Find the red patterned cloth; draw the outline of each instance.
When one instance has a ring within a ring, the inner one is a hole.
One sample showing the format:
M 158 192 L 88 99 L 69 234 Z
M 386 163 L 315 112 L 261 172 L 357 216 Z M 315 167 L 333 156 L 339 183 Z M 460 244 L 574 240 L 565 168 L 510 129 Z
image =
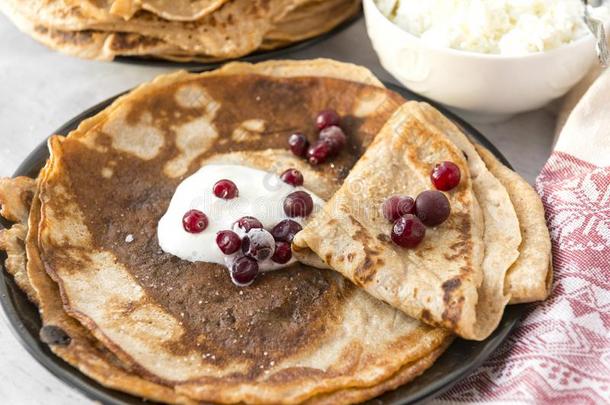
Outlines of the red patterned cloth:
M 590 89 L 573 111 L 561 134 L 556 149 L 538 177 L 536 186 L 544 204 L 553 244 L 554 266 L 554 282 L 550 298 L 543 303 L 531 304 L 520 324 L 508 339 L 486 363 L 471 375 L 434 402 L 441 403 L 522 403 L 579 405 L 584 404 L 610 404 L 610 72 L 606 73 Z

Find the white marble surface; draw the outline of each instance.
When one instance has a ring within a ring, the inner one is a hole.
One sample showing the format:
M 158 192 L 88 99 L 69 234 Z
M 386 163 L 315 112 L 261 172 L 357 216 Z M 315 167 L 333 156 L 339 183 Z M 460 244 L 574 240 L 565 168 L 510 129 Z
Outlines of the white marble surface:
M 13 27 L 7 19 L 0 15 L 0 176 L 10 176 L 30 151 L 63 123 L 86 108 L 168 70 L 161 68 L 80 60 L 55 53 L 36 43 Z M 84 396 L 68 387 L 36 363 L 20 345 L 10 331 L 6 318 L 0 310 L 0 403 L 7 405 L 27 404 L 64 405 L 88 403 Z M 555 122 L 554 109 L 548 108 L 518 116 L 505 123 L 492 125 L 476 125 L 507 157 L 519 172 L 530 181 L 534 179 L 550 153 Z M 355 62 L 369 67 L 384 80 L 391 80 L 379 65 L 370 46 L 362 21 L 332 39 L 294 55 L 299 58 L 326 57 Z

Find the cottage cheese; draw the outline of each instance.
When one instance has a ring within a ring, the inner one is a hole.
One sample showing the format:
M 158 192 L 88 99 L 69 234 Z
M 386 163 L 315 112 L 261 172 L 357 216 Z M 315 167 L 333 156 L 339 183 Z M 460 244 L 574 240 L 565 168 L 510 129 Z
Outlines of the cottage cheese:
M 507 55 L 520 55 L 550 50 L 571 42 L 586 35 L 588 30 L 583 20 L 584 6 L 581 0 L 376 0 L 379 10 L 397 25 L 431 45 L 483 53 Z M 609 1 L 605 1 L 601 7 L 591 8 L 591 15 L 604 21 L 610 21 L 610 10 Z

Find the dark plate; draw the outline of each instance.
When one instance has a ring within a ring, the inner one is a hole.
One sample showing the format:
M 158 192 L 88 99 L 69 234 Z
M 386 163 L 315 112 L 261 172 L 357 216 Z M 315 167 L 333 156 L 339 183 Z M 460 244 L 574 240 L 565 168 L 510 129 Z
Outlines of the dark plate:
M 336 35 L 348 28 L 363 16 L 362 10 L 356 14 L 329 31 L 312 38 L 292 43 L 283 47 L 266 51 L 258 51 L 242 57 L 206 63 L 202 62 L 179 62 L 150 57 L 120 56 L 115 58 L 114 61 L 122 63 L 171 68 L 198 69 L 213 69 L 231 61 L 257 62 L 270 59 L 278 59 L 287 58 L 293 53 L 304 50 Z
M 382 405 L 401 405 L 418 403 L 440 394 L 465 377 L 485 361 L 491 354 L 506 338 L 518 322 L 524 310 L 524 306 L 508 306 L 499 326 L 489 338 L 481 342 L 467 341 L 458 338 L 429 370 L 410 383 L 396 390 L 385 394 L 369 402 Z M 38 338 L 41 321 L 36 307 L 29 302 L 26 296 L 16 285 L 13 279 L 3 267 L 0 279 L 0 300 L 15 335 L 32 356 L 53 374 L 69 385 L 77 389 L 90 398 L 106 404 L 136 404 L 143 405 L 151 403 L 114 390 L 108 389 L 84 375 L 53 354 Z M 13 175 L 36 176 L 48 157 L 47 143 L 42 143 L 29 155 Z M 434 106 L 459 125 L 472 139 L 486 147 L 505 164 L 510 167 L 509 163 L 489 141 L 473 127 L 452 113 L 439 106 Z M 114 101 L 117 95 L 85 111 L 68 122 L 54 133 L 65 134 L 76 128 L 81 121 L 97 113 Z M 427 100 L 403 88 L 390 84 L 385 85 L 410 100 Z M 3 264 L 5 257 L 0 257 Z

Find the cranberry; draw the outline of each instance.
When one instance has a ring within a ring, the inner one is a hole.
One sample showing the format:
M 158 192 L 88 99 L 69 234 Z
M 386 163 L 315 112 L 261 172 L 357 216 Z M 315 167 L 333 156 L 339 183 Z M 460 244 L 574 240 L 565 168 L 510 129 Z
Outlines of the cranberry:
M 289 137 L 288 142 L 290 149 L 294 155 L 301 157 L 305 157 L 309 144 L 307 139 L 302 133 L 296 132 L 298 133 L 294 133 Z
M 243 287 L 250 285 L 254 280 L 259 272 L 259 268 L 258 263 L 253 259 L 245 256 L 239 258 L 235 260 L 230 270 L 231 280 L 237 285 Z
M 394 243 L 405 248 L 412 248 L 417 246 L 424 239 L 426 230 L 424 225 L 422 223 L 415 215 L 407 214 L 396 221 L 393 226 L 391 234 L 391 238 Z
M 283 172 L 280 177 L 284 182 L 291 185 L 296 187 L 298 186 L 302 186 L 304 182 L 304 179 L 302 173 L 296 169 L 292 168 Z
M 449 200 L 447 198 L 442 192 L 434 190 L 428 190 L 419 194 L 415 202 L 415 211 L 418 218 L 427 226 L 435 226 L 441 224 L 449 217 L 451 209 Z
M 261 222 L 257 219 L 253 217 L 249 216 L 245 216 L 236 221 L 233 226 L 233 229 L 238 228 L 246 232 L 250 231 L 251 229 L 258 228 L 263 228 L 263 226 Z
M 329 144 L 331 146 L 331 150 L 333 154 L 337 153 L 344 147 L 347 142 L 347 139 L 345 134 L 341 128 L 337 126 L 329 126 L 322 130 L 319 135 L 319 139 L 324 142 Z
M 334 126 L 339 125 L 340 121 L 340 117 L 336 111 L 332 109 L 325 109 L 317 114 L 315 122 L 318 129 L 321 130 L 330 126 Z
M 383 203 L 382 208 L 382 212 L 384 216 L 388 221 L 393 222 L 404 215 L 409 214 L 414 214 L 415 205 L 415 201 L 411 197 L 407 196 L 400 196 L 396 195 L 389 198 Z
M 435 166 L 431 173 L 431 180 L 436 189 L 443 191 L 448 191 L 456 187 L 459 183 L 461 178 L 461 174 L 460 169 L 455 163 L 447 161 L 443 162 L 435 165 Z
M 288 262 L 292 258 L 292 254 L 291 247 L 290 243 L 279 241 L 281 242 L 277 242 L 274 254 L 271 258 L 272 261 L 280 264 L 284 264 Z
M 307 157 L 310 164 L 316 165 L 324 163 L 332 153 L 332 147 L 329 143 L 322 141 L 318 141 L 307 150 Z
M 249 231 L 243 238 L 241 246 L 243 254 L 258 261 L 262 261 L 270 257 L 273 253 L 275 249 L 275 242 L 273 236 L 267 231 L 263 229 L 256 229 L 256 228 Z
M 271 232 L 273 236 L 276 241 L 281 241 L 291 243 L 295 235 L 302 230 L 302 226 L 298 223 L 289 219 L 287 219 L 282 221 L 275 225 Z
M 228 255 L 235 253 L 239 249 L 241 245 L 241 240 L 239 236 L 234 232 L 229 230 L 225 230 L 217 233 L 216 239 L 216 243 L 221 251 L 225 254 Z
M 288 195 L 284 201 L 283 206 L 284 211 L 288 217 L 305 217 L 311 214 L 313 210 L 313 199 L 307 192 L 303 191 L 297 191 Z
M 213 187 L 213 192 L 216 197 L 224 199 L 232 199 L 238 196 L 239 192 L 237 187 L 233 181 L 225 179 L 222 179 L 215 183 Z
M 190 233 L 200 233 L 206 229 L 208 225 L 208 219 L 206 215 L 202 212 L 196 209 L 192 209 L 185 213 L 182 220 L 183 226 L 185 230 Z

